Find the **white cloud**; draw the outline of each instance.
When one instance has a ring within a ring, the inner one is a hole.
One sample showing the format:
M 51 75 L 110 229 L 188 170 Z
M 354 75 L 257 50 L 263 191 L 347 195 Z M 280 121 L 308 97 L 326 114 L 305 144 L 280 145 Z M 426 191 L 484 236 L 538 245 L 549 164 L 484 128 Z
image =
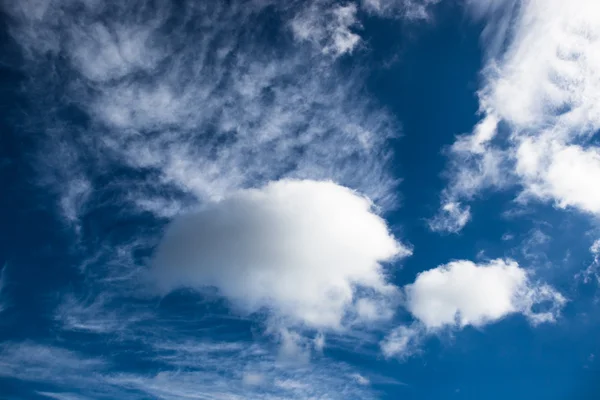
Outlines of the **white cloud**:
M 552 320 L 565 302 L 564 297 L 550 287 L 532 282 L 526 271 L 513 261 L 498 259 L 479 265 L 467 260 L 455 261 L 437 268 L 420 273 L 414 283 L 406 286 L 407 306 L 412 315 L 429 329 L 435 329 L 447 326 L 463 327 L 469 325 L 479 327 L 514 313 L 520 313 L 535 321 L 547 319 Z M 551 301 L 554 305 L 550 311 L 539 314 L 532 311 L 532 306 L 542 301 Z
M 311 351 L 311 344 L 307 339 L 296 332 L 284 328 L 280 328 L 277 333 L 279 340 L 278 362 L 289 365 L 292 364 L 306 364 L 310 361 Z
M 110 362 L 111 353 L 101 357 L 92 357 L 80 352 L 70 351 L 60 347 L 29 342 L 16 343 L 7 341 L 0 346 L 0 377 L 22 380 L 24 389 L 49 398 L 64 400 L 87 399 L 123 399 L 134 400 L 152 398 L 176 400 L 193 399 L 207 400 L 220 399 L 243 399 L 272 400 L 317 398 L 340 399 L 356 398 L 375 399 L 375 394 L 367 386 L 347 377 L 357 373 L 345 364 L 323 359 L 315 360 L 309 365 L 291 365 L 279 366 L 268 350 L 255 343 L 239 342 L 206 342 L 178 340 L 171 342 L 163 337 L 148 344 L 149 336 L 142 336 L 134 340 L 136 344 L 146 346 L 145 360 L 156 364 L 156 370 L 149 373 L 138 373 L 120 368 L 119 363 Z M 177 337 L 178 333 L 172 332 L 169 338 Z
M 154 272 L 160 286 L 166 292 L 178 287 L 208 288 L 213 286 L 238 309 L 244 312 L 253 312 L 266 308 L 291 323 L 317 328 L 338 329 L 343 326 L 344 317 L 355 309 L 357 288 L 372 294 L 372 298 L 393 296 L 396 291 L 394 286 L 388 283 L 383 269 L 380 263 L 408 255 L 410 251 L 391 236 L 384 220 L 373 213 L 371 201 L 348 189 L 329 182 L 283 180 L 269 184 L 263 188 L 240 191 L 218 202 L 207 205 L 195 213 L 183 216 L 176 220 L 167 232 L 156 256 Z
M 541 263 L 549 263 L 547 256 L 549 244 L 552 238 L 539 228 L 533 228 L 528 232 L 526 237 L 522 241 L 520 245 L 520 251 L 523 257 L 532 265 L 538 265 Z
M 451 183 L 443 196 L 443 201 L 468 200 L 486 188 L 502 188 L 509 184 L 519 184 L 522 188 L 521 201 L 536 200 L 553 202 L 560 208 L 570 207 L 596 215 L 600 214 L 600 196 L 594 183 L 600 179 L 600 153 L 592 139 L 600 127 L 600 75 L 596 66 L 600 64 L 600 4 L 593 0 L 581 0 L 566 2 L 559 0 L 518 2 L 507 0 L 494 2 L 468 1 L 467 7 L 476 17 L 488 21 L 481 38 L 488 55 L 487 67 L 483 70 L 484 84 L 479 93 L 482 121 L 470 135 L 460 136 L 451 149 Z M 502 121 L 509 136 L 499 134 L 498 125 Z
M 102 207 L 118 210 L 119 222 L 132 216 L 149 230 L 136 226 L 138 237 L 110 233 L 100 241 L 93 231 L 84 229 L 77 250 L 87 258 L 82 267 L 87 286 L 75 297 L 67 297 L 53 315 L 62 329 L 93 335 L 115 335 L 120 340 L 156 344 L 175 332 L 164 333 L 163 326 L 182 322 L 162 319 L 150 310 L 150 317 L 158 320 L 155 331 L 141 330 L 148 316 L 136 308 L 145 260 L 157 237 L 157 225 L 180 214 L 173 227 L 192 234 L 186 241 L 162 243 L 175 251 L 179 245 L 194 256 L 189 265 L 163 272 L 165 291 L 179 285 L 185 276 L 195 289 L 213 285 L 238 309 L 248 312 L 270 307 L 271 326 L 290 329 L 269 331 L 280 346 L 279 359 L 271 347 L 244 364 L 231 355 L 199 355 L 183 348 L 161 349 L 160 361 L 169 367 L 155 375 L 141 375 L 104 366 L 97 371 L 64 369 L 64 377 L 83 382 L 42 391 L 64 397 L 74 387 L 93 398 L 125 398 L 121 392 L 142 393 L 139 398 L 293 398 L 371 398 L 369 390 L 350 378 L 351 368 L 328 371 L 316 358 L 324 342 L 320 329 L 311 329 L 309 341 L 300 327 L 334 329 L 367 319 L 366 299 L 384 309 L 397 289 L 388 283 L 380 262 L 408 253 L 388 232 L 385 222 L 370 209 L 376 207 L 350 190 L 328 183 L 276 183 L 257 190 L 246 190 L 282 179 L 332 180 L 366 195 L 383 211 L 395 206 L 397 180 L 388 168 L 391 156 L 386 144 L 398 131 L 392 116 L 367 96 L 360 69 L 339 68 L 331 59 L 352 52 L 360 43 L 356 6 L 327 3 L 326 16 L 302 14 L 309 6 L 263 1 L 203 2 L 185 1 L 175 7 L 167 0 L 154 1 L 152 7 L 140 7 L 140 3 L 109 3 L 93 0 L 27 0 L 2 3 L 2 11 L 10 16 L 10 33 L 23 52 L 28 83 L 24 90 L 33 106 L 31 126 L 46 133 L 37 162 L 44 181 L 60 196 L 58 203 L 65 221 L 79 227 L 82 218 Z M 293 42 L 292 18 L 315 17 L 323 35 L 303 46 Z M 294 364 L 290 374 L 276 370 L 284 355 L 296 352 L 298 357 L 312 356 L 310 368 Z M 224 235 L 218 248 L 203 241 L 204 255 L 190 245 L 215 233 Z M 301 392 L 274 385 L 292 379 L 309 388 Z M 234 226 L 214 230 L 196 223 L 217 222 L 233 221 Z M 202 264 L 207 256 L 227 263 L 226 268 Z M 288 206 L 295 205 L 314 220 L 307 220 Z M 37 381 L 22 370 L 19 379 Z M 253 245 L 263 246 L 268 252 L 261 254 Z M 299 200 L 290 193 L 299 186 Z M 361 299 L 361 317 L 355 310 Z M 80 375 L 100 380 L 91 383 Z M 147 218 L 149 212 L 163 221 Z
M 519 146 L 517 152 L 517 171 L 522 177 L 525 187 L 522 198 L 534 197 L 544 200 L 554 200 L 557 207 L 562 208 L 573 207 L 600 216 L 600 189 L 593 183 L 600 179 L 600 152 L 598 148 L 592 147 L 586 149 L 576 145 L 566 145 L 556 142 L 547 144 L 529 139 L 524 139 Z
M 79 298 L 71 294 L 67 294 L 63 295 L 62 300 L 54 312 L 54 320 L 60 324 L 60 328 L 67 331 L 85 332 L 96 334 L 100 334 L 121 335 L 133 325 L 141 322 L 155 319 L 155 316 L 149 311 L 123 305 L 123 298 L 112 298 L 105 292 L 92 299 L 86 298 Z
M 73 390 L 74 387 L 69 387 L 69 383 L 77 376 L 80 380 L 81 385 L 89 384 L 95 380 L 91 375 L 93 370 L 103 370 L 106 366 L 105 361 L 99 358 L 87 357 L 80 357 L 78 353 L 61 348 L 39 344 L 29 341 L 18 343 L 4 342 L 0 348 L 0 376 L 16 378 L 25 381 L 51 382 L 57 385 L 65 385 L 64 390 Z
M 71 223 L 77 223 L 82 208 L 91 193 L 91 185 L 88 180 L 80 178 L 76 178 L 66 183 L 67 187 L 64 192 L 64 194 L 60 200 L 60 204 L 64 218 Z
M 393 309 L 392 305 L 378 299 L 360 298 L 355 302 L 355 310 L 357 317 L 356 323 L 365 323 L 372 324 L 378 321 L 386 321 L 391 319 L 393 315 Z
M 318 333 L 314 339 L 313 340 L 313 345 L 316 351 L 321 352 L 325 346 L 326 342 L 324 333 Z
M 360 40 L 352 30 L 358 27 L 356 6 L 316 2 L 305 8 L 261 2 L 223 4 L 215 1 L 201 6 L 190 0 L 176 11 L 167 0 L 158 1 L 151 10 L 124 2 L 109 7 L 103 2 L 76 0 L 54 0 L 45 8 L 31 0 L 2 5 L 5 12 L 12 17 L 11 34 L 27 56 L 27 72 L 32 78 L 26 89 L 44 120 L 34 122 L 46 127 L 47 139 L 40 154 L 41 174 L 52 175 L 51 185 L 59 192 L 66 221 L 76 221 L 89 200 L 105 189 L 91 185 L 95 178 L 119 171 L 121 179 L 113 181 L 109 190 L 117 192 L 112 201 L 126 201 L 138 211 L 149 211 L 160 217 L 170 217 L 196 203 L 218 199 L 237 189 L 258 186 L 282 177 L 320 179 L 331 179 L 363 192 L 383 207 L 394 207 L 397 182 L 388 169 L 390 155 L 384 143 L 398 132 L 392 117 L 365 95 L 360 73 L 343 73 L 329 61 L 331 56 L 351 51 Z M 292 35 L 283 34 L 291 26 L 301 27 L 304 16 L 310 29 L 306 40 L 317 40 L 327 54 L 315 54 L 310 48 L 282 42 L 285 51 L 267 40 L 259 41 L 265 7 L 273 6 L 277 16 L 271 28 L 281 30 L 281 41 L 289 41 Z M 64 106 L 75 107 L 86 123 L 65 118 L 59 111 Z M 48 69 L 61 70 L 61 75 L 46 73 Z M 165 34 L 166 25 L 172 32 Z
M 461 205 L 460 203 L 454 202 L 449 202 L 444 204 L 436 216 L 429 221 L 429 228 L 434 231 L 456 233 L 460 231 L 468 222 L 471 218 L 470 207 Z
M 414 324 L 409 326 L 400 326 L 391 331 L 380 344 L 381 350 L 385 357 L 395 357 L 406 358 L 418 353 L 422 341 L 425 334 L 423 328 L 418 324 Z
M 514 239 L 514 234 L 507 232 L 508 233 L 504 233 L 501 238 L 502 241 L 510 241 Z
M 551 286 L 534 281 L 529 273 L 512 260 L 495 259 L 487 263 L 478 264 L 465 260 L 455 261 L 427 271 L 419 273 L 414 283 L 405 286 L 406 307 L 415 319 L 413 325 L 400 327 L 391 333 L 381 344 L 382 350 L 386 356 L 396 355 L 407 356 L 416 352 L 423 336 L 446 328 L 461 329 L 467 326 L 481 327 L 498 321 L 511 314 L 522 314 L 534 325 L 541 323 L 554 322 L 567 300 Z M 544 306 L 540 311 L 535 309 Z
M 408 20 L 429 20 L 431 17 L 431 8 L 440 2 L 440 0 L 363 0 L 362 3 L 364 9 L 373 14 L 386 17 L 402 18 Z
M 556 133 L 570 135 L 585 135 L 599 123 L 598 88 L 600 81 L 595 67 L 598 63 L 600 5 L 594 0 L 579 0 L 568 2 L 551 0 L 546 2 L 528 1 L 522 3 L 509 36 L 510 44 L 498 60 L 494 71 L 493 64 L 489 66 L 488 81 L 481 98 L 486 111 L 491 108 L 497 115 L 520 128 L 529 127 L 543 128 L 549 121 L 560 127 L 564 124 L 567 131 Z
M 592 245 L 590 248 L 590 250 L 597 260 L 598 257 L 600 257 L 600 239 L 597 239 Z
M 291 21 L 291 28 L 295 38 L 299 41 L 306 41 L 310 42 L 320 50 L 323 54 L 330 55 L 337 57 L 346 53 L 350 53 L 360 44 L 360 36 L 351 30 L 361 27 L 356 17 L 357 7 L 354 3 L 349 3 L 345 5 L 334 5 L 330 6 L 325 2 L 316 2 L 310 6 L 306 8 Z
M 362 375 L 357 373 L 353 374 L 350 376 L 357 381 L 356 382 L 362 385 L 368 385 L 370 384 L 370 380 Z
M 36 394 L 49 398 L 57 400 L 86 400 L 86 398 L 72 393 L 58 392 L 49 392 L 38 391 Z
M 287 391 L 298 391 L 305 392 L 308 387 L 306 384 L 292 379 L 287 379 L 283 380 L 276 380 L 275 383 L 276 386 Z

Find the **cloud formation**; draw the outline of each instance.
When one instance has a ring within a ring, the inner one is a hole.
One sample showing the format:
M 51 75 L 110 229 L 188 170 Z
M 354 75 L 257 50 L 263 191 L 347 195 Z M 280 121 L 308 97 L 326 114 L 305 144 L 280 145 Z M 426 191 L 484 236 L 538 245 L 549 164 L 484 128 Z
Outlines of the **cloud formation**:
M 509 185 L 517 185 L 521 188 L 520 201 L 534 200 L 553 203 L 558 208 L 572 208 L 595 215 L 600 214 L 600 196 L 594 183 L 600 179 L 600 153 L 593 139 L 600 127 L 600 78 L 596 67 L 600 62 L 600 6 L 594 0 L 580 0 L 569 2 L 553 0 L 547 2 L 506 0 L 495 2 L 467 2 L 468 9 L 475 17 L 488 21 L 481 38 L 488 58 L 483 74 L 483 85 L 479 92 L 480 108 L 482 119 L 471 134 L 459 136 L 451 149 L 450 184 L 442 196 L 444 202 L 468 201 L 483 190 L 490 188 L 501 189 Z
M 440 2 L 440 0 L 362 0 L 362 4 L 365 9 L 372 14 L 384 17 L 400 18 L 411 21 L 428 20 L 431 18 L 431 8 Z
M 600 239 L 596 239 L 592 244 L 589 250 L 592 255 L 593 259 L 590 265 L 583 271 L 577 274 L 576 278 L 582 279 L 584 283 L 589 283 L 593 278 L 600 284 Z
M 288 255 L 284 250 L 298 236 L 292 231 L 283 246 L 272 245 L 269 264 L 255 252 L 252 262 L 261 263 L 263 277 L 253 276 L 256 285 L 231 301 L 249 312 L 260 309 L 276 295 L 274 315 L 297 324 L 326 328 L 340 328 L 348 317 L 354 323 L 391 318 L 386 296 L 394 292 L 379 263 L 408 251 L 388 235 L 385 223 L 369 210 L 376 207 L 385 210 L 396 207 L 398 179 L 388 169 L 392 154 L 385 144 L 399 132 L 393 117 L 366 93 L 360 69 L 341 65 L 335 59 L 351 52 L 359 45 L 358 5 L 315 1 L 305 4 L 258 1 L 228 3 L 184 1 L 176 5 L 169 1 L 121 3 L 86 0 L 52 0 L 42 5 L 33 0 L 1 3 L 3 12 L 9 16 L 9 33 L 24 57 L 19 67 L 30 78 L 23 88 L 34 109 L 28 130 L 37 132 L 35 166 L 41 182 L 55 194 L 62 219 L 78 233 L 78 245 L 85 258 L 81 270 L 86 279 L 86 290 L 64 299 L 53 316 L 64 330 L 90 334 L 125 333 L 141 317 L 138 309 L 114 308 L 117 302 L 135 295 L 146 269 L 143 254 L 149 254 L 158 240 L 157 231 L 172 218 L 180 216 L 173 226 L 182 226 L 185 219 L 207 218 L 207 212 L 193 213 L 195 209 L 219 211 L 215 221 L 236 201 L 244 204 L 263 190 L 251 190 L 282 179 L 331 180 L 366 195 L 374 204 L 357 195 L 352 205 L 386 243 L 379 249 L 365 236 L 367 250 L 355 252 L 356 238 L 349 247 L 320 231 L 314 237 L 322 237 L 329 250 L 311 239 L 297 216 L 291 214 L 292 230 L 300 228 L 310 254 L 292 247 Z M 260 215 L 237 210 L 248 229 L 244 243 L 266 245 L 272 220 L 254 222 Z M 136 218 L 136 224 L 147 223 L 148 229 L 138 229 L 136 238 L 119 230 L 125 224 L 95 231 L 95 213 L 108 211 L 118 219 Z M 210 283 L 227 292 L 243 286 L 239 279 L 226 282 L 213 270 Z M 213 256 L 236 262 L 242 260 L 215 246 Z M 314 283 L 299 268 L 299 262 L 308 263 L 317 277 Z M 349 189 L 332 190 L 343 200 L 355 197 Z M 337 265 L 323 267 L 328 256 L 334 263 L 349 262 L 348 272 Z M 295 287 L 294 277 L 306 288 L 317 292 L 305 294 Z M 359 256 L 350 261 L 344 254 L 330 254 L 333 248 Z M 222 274 L 233 273 L 245 265 L 227 265 Z M 275 285 L 280 276 L 291 289 Z M 284 206 L 265 194 L 266 202 Z M 181 268 L 179 280 L 192 269 Z M 339 232 L 340 222 L 327 219 Z M 290 254 L 299 258 L 290 264 Z M 171 290 L 181 282 L 171 281 Z
M 457 202 L 450 201 L 442 205 L 440 210 L 437 215 L 428 222 L 430 230 L 441 232 L 457 233 L 468 223 L 471 218 L 470 207 L 468 206 L 464 206 Z
M 291 23 L 291 28 L 295 38 L 299 41 L 307 41 L 311 43 L 321 52 L 326 55 L 337 57 L 347 53 L 351 53 L 359 44 L 361 39 L 359 35 L 353 32 L 353 29 L 360 27 L 356 14 L 358 9 L 355 3 L 349 3 L 345 5 L 333 5 L 325 8 L 323 2 L 316 2 L 294 17 Z
M 330 57 L 352 51 L 360 39 L 355 33 L 357 7 L 352 2 L 344 6 L 318 1 L 306 7 L 280 6 L 275 2 L 203 3 L 187 1 L 176 7 L 170 1 L 158 1 L 151 7 L 141 2 L 122 4 L 80 0 L 53 0 L 42 7 L 34 0 L 2 5 L 11 19 L 10 32 L 26 59 L 25 70 L 33 78 L 26 89 L 45 118 L 35 123 L 45 125 L 48 135 L 40 149 L 38 163 L 45 182 L 57 191 L 65 220 L 72 225 L 94 204 L 88 205 L 105 189 L 98 182 L 119 171 L 120 179 L 111 183 L 112 197 L 140 211 L 150 212 L 159 217 L 170 217 L 200 202 L 217 200 L 240 188 L 255 187 L 282 178 L 332 179 L 367 195 L 381 207 L 395 207 L 397 181 L 388 170 L 390 153 L 383 144 L 398 133 L 393 117 L 367 97 L 359 73 L 339 67 Z M 323 50 L 317 53 L 298 42 L 309 41 Z M 275 43 L 267 38 L 279 36 L 281 43 Z
M 518 313 L 526 317 L 532 324 L 536 324 L 555 321 L 566 301 L 565 297 L 549 285 L 535 282 L 527 271 L 511 260 L 496 259 L 486 263 L 478 264 L 465 260 L 454 261 L 436 268 L 419 273 L 414 283 L 405 286 L 406 307 L 416 321 L 412 326 L 402 327 L 393 332 L 381 345 L 385 355 L 410 353 L 415 351 L 414 346 L 419 344 L 421 336 L 425 333 L 432 333 L 444 328 L 461 329 L 467 326 L 480 327 L 496 322 L 509 315 Z M 536 307 L 545 303 L 543 310 L 537 311 Z
M 429 329 L 434 329 L 449 325 L 455 325 L 461 328 L 470 325 L 477 327 L 496 321 L 511 313 L 522 313 L 534 323 L 553 321 L 561 307 L 566 301 L 562 295 L 549 286 L 532 282 L 526 271 L 513 261 L 498 259 L 485 264 L 476 264 L 467 260 L 456 261 L 419 274 L 414 283 L 406 286 L 407 307 L 411 314 Z M 537 313 L 532 310 L 532 305 L 549 300 L 554 305 L 549 311 Z
M 391 235 L 384 220 L 373 212 L 372 202 L 347 188 L 328 182 L 285 180 L 271 183 L 260 189 L 243 190 L 190 214 L 182 216 L 175 221 L 166 233 L 155 260 L 155 272 L 159 285 L 167 292 L 178 287 L 206 288 L 214 287 L 237 308 L 250 313 L 265 308 L 270 309 L 279 317 L 292 323 L 319 329 L 341 329 L 345 317 L 352 316 L 359 319 L 370 319 L 379 298 L 386 299 L 396 293 L 395 287 L 388 282 L 381 263 L 409 255 L 410 250 Z
M 314 360 L 312 364 L 303 366 L 279 365 L 268 349 L 257 344 L 242 342 L 218 343 L 191 341 L 172 341 L 164 340 L 149 348 L 145 347 L 144 362 L 153 364 L 153 370 L 146 373 L 131 370 L 121 366 L 108 355 L 100 357 L 55 346 L 38 344 L 30 342 L 6 342 L 0 345 L 0 376 L 4 379 L 18 379 L 26 383 L 31 393 L 59 400 L 100 399 L 112 399 L 117 398 L 137 400 L 150 398 L 180 400 L 193 398 L 202 400 L 251 398 L 265 400 L 320 398 L 341 399 L 376 399 L 375 394 L 367 382 L 360 382 L 352 377 L 356 372 L 346 364 L 323 360 Z M 124 354 L 111 354 L 118 357 Z

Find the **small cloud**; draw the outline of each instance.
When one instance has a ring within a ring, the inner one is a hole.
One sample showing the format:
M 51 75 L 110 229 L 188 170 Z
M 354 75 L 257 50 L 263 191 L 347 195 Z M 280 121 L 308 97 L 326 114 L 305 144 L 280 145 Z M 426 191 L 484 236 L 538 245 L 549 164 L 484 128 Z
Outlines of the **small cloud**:
M 525 259 L 529 260 L 530 263 L 538 263 L 547 261 L 547 251 L 548 245 L 551 241 L 551 237 L 539 228 L 533 228 L 528 233 L 520 245 L 522 254 Z
M 281 328 L 278 333 L 280 344 L 278 356 L 279 361 L 286 364 L 305 364 L 310 361 L 311 351 L 311 347 L 305 338 L 296 332 L 289 330 L 285 328 Z
M 471 218 L 470 207 L 461 205 L 461 203 L 451 201 L 443 204 L 437 215 L 428 222 L 430 230 L 438 232 L 457 233 L 461 231 L 464 226 L 468 223 Z
M 60 202 L 61 210 L 64 217 L 69 223 L 77 225 L 79 224 L 80 215 L 84 206 L 90 195 L 92 190 L 91 183 L 86 179 L 80 177 L 80 178 L 66 182 L 67 187 L 64 192 Z
M 345 5 L 331 5 L 326 2 L 317 2 L 306 8 L 291 21 L 291 28 L 295 38 L 298 41 L 306 41 L 310 42 L 324 54 L 338 57 L 347 53 L 351 53 L 357 47 L 360 42 L 360 36 L 351 30 L 360 27 L 356 16 L 357 10 L 357 6 L 353 3 L 349 3 Z
M 502 241 L 510 241 L 514 239 L 514 234 L 510 233 L 506 233 L 502 235 Z
M 326 343 L 325 339 L 325 335 L 322 333 L 318 333 L 314 339 L 313 342 L 315 350 L 319 352 L 322 352 L 324 348 Z
M 598 239 L 594 241 L 590 248 L 590 251 L 594 256 L 597 262 L 600 256 L 600 239 Z
M 513 261 L 498 259 L 482 264 L 477 264 L 465 260 L 455 261 L 437 268 L 420 273 L 414 283 L 406 286 L 407 307 L 413 316 L 429 329 L 437 329 L 446 326 L 455 326 L 461 328 L 468 325 L 481 326 L 498 320 L 512 313 L 521 313 L 535 323 L 542 321 L 553 321 L 566 301 L 562 295 L 549 286 L 533 282 L 526 271 Z M 549 311 L 537 314 L 532 309 L 533 305 L 549 300 L 552 304 Z
M 351 378 L 361 385 L 370 385 L 370 380 L 358 373 L 356 373 L 351 375 Z
M 410 326 L 402 326 L 391 332 L 381 345 L 384 355 L 406 357 L 418 352 L 420 344 L 426 335 L 446 329 L 461 329 L 467 326 L 481 327 L 498 321 L 511 314 L 520 314 L 527 318 L 532 325 L 554 322 L 559 315 L 567 299 L 549 285 L 533 281 L 527 272 L 514 261 L 497 259 L 484 263 L 478 264 L 465 260 L 455 261 L 418 274 L 414 283 L 405 286 L 406 307 L 416 321 Z
M 57 400 L 86 400 L 86 398 L 79 395 L 73 394 L 75 393 L 55 392 L 50 392 L 38 391 L 36 393 L 43 397 L 52 399 Z
M 600 284 L 600 239 L 596 239 L 593 243 L 590 248 L 590 252 L 593 258 L 591 263 L 585 270 L 580 272 L 575 276 L 577 279 L 581 279 L 585 284 L 590 283 L 591 280 L 594 279 Z
M 290 391 L 295 391 L 304 390 L 308 388 L 307 384 L 291 379 L 287 379 L 283 380 L 276 380 L 274 385 L 282 389 Z
M 400 326 L 391 331 L 380 344 L 381 351 L 385 357 L 396 357 L 403 359 L 410 357 L 421 352 L 420 347 L 426 333 L 423 327 L 418 324 L 413 324 L 408 326 Z
M 370 13 L 381 17 L 396 18 L 412 21 L 431 20 L 431 8 L 442 0 L 362 0 L 362 5 L 365 10 Z

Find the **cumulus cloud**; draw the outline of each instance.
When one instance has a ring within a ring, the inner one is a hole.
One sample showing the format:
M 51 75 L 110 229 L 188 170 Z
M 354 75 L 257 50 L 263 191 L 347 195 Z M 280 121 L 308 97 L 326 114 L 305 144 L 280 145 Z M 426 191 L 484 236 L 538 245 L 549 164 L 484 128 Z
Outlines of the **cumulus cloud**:
M 414 353 L 414 345 L 418 345 L 421 335 L 426 332 L 431 333 L 445 328 L 461 329 L 467 326 L 480 327 L 498 321 L 511 314 L 522 314 L 534 325 L 541 323 L 555 321 L 566 301 L 565 297 L 548 285 L 534 281 L 527 271 L 511 260 L 496 259 L 486 263 L 478 264 L 465 260 L 456 261 L 419 273 L 414 283 L 405 286 L 406 308 L 416 320 L 414 326 L 400 328 L 392 333 L 381 345 L 385 355 Z M 543 304 L 544 308 L 537 310 Z
M 388 283 L 381 263 L 410 254 L 410 250 L 391 235 L 384 220 L 373 212 L 373 204 L 367 199 L 349 189 L 330 182 L 284 180 L 271 183 L 261 189 L 252 189 L 240 191 L 218 202 L 207 205 L 195 213 L 185 215 L 176 220 L 166 233 L 155 259 L 155 275 L 161 288 L 166 292 L 178 287 L 206 288 L 214 287 L 238 309 L 250 313 L 266 308 L 292 323 L 320 329 L 340 329 L 348 312 L 365 319 L 370 317 L 364 297 L 374 301 L 394 295 L 396 291 L 394 286 Z
M 532 322 L 553 321 L 560 308 L 566 301 L 564 297 L 549 286 L 532 282 L 526 271 L 513 261 L 498 259 L 485 264 L 478 265 L 472 262 L 463 260 L 453 262 L 437 268 L 420 273 L 414 283 L 405 287 L 408 310 L 429 329 L 434 329 L 449 325 L 465 326 L 470 325 L 478 327 L 500 319 L 512 313 L 520 313 L 531 319 Z M 537 313 L 532 310 L 532 306 L 544 301 L 551 301 L 554 305 L 551 311 Z
M 600 214 L 600 199 L 594 183 L 600 178 L 600 155 L 593 138 L 600 127 L 600 78 L 596 67 L 600 62 L 600 6 L 594 0 L 582 0 L 567 2 L 552 0 L 547 2 L 506 0 L 495 2 L 466 1 L 468 8 L 476 17 L 488 21 L 481 38 L 489 60 L 483 72 L 483 86 L 479 92 L 481 121 L 471 134 L 460 136 L 451 148 L 450 185 L 443 195 L 443 202 L 467 200 L 487 188 L 502 188 L 508 185 L 518 184 L 521 188 L 520 201 L 536 200 L 553 203 L 560 208 L 570 207 L 595 215 Z

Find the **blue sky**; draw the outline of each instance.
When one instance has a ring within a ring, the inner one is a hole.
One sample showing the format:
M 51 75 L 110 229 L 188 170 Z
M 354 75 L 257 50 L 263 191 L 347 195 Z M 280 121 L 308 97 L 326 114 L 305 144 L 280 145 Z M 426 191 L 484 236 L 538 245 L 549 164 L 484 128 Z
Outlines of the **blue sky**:
M 0 104 L 0 221 L 0 399 L 501 399 L 507 398 L 596 399 L 600 394 L 598 287 L 600 280 L 600 153 L 597 134 L 600 129 L 600 7 L 592 0 L 382 0 L 278 2 L 269 0 L 220 2 L 137 0 L 125 4 L 102 0 L 1 1 Z

